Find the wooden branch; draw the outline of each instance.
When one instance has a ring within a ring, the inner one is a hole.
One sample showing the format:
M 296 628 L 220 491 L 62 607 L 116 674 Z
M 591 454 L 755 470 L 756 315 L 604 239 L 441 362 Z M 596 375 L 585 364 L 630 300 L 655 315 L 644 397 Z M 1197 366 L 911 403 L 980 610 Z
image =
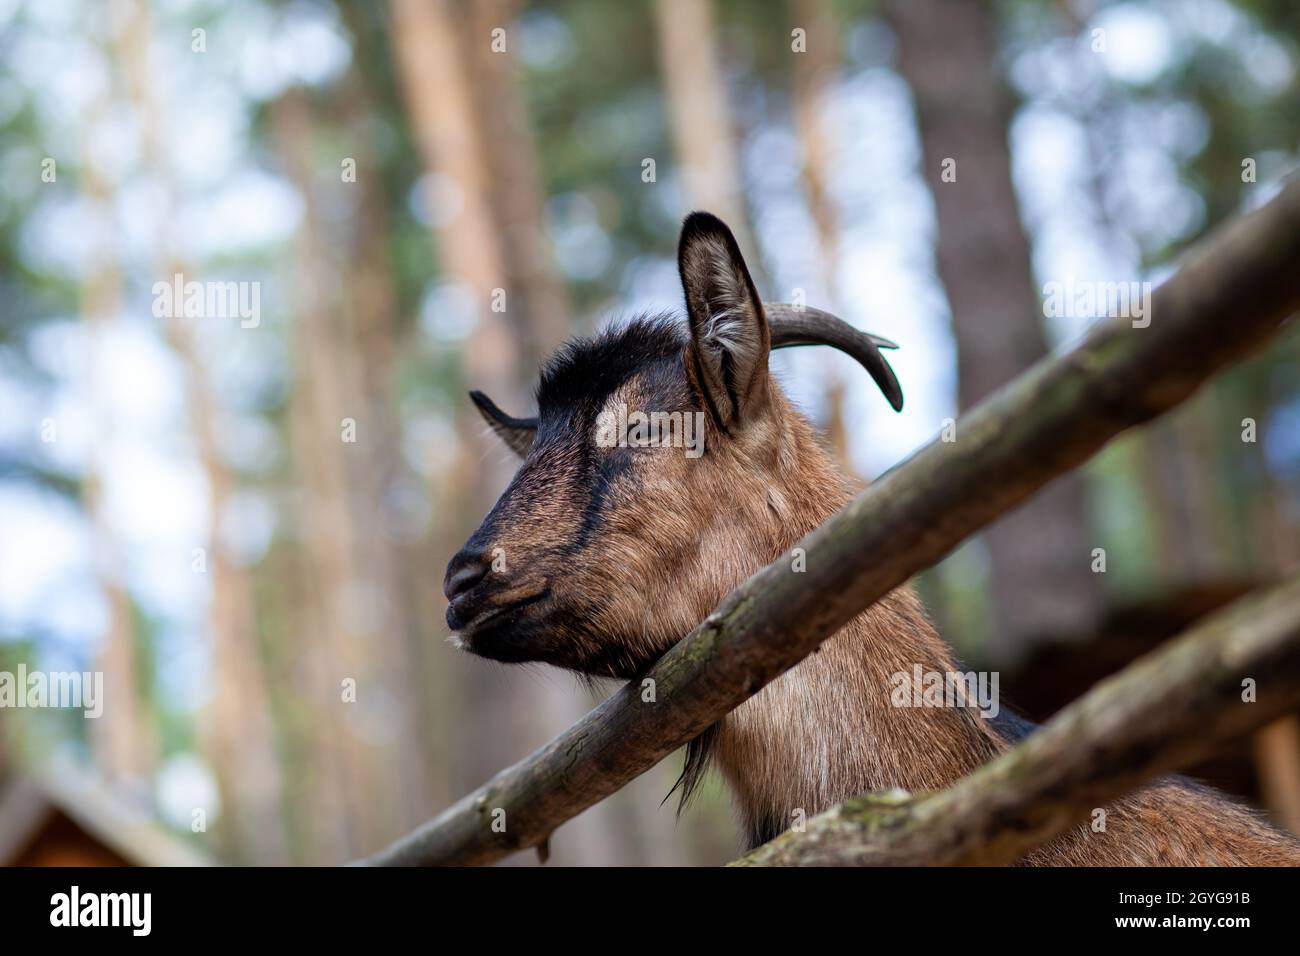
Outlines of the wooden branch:
M 955 442 L 936 441 L 890 472 L 796 545 L 806 553 L 806 571 L 793 574 L 788 556 L 754 574 L 646 674 L 656 687 L 655 703 L 643 703 L 640 682 L 627 685 L 561 735 L 367 862 L 392 865 L 486 863 L 545 841 L 556 827 L 615 791 L 716 722 L 889 591 L 938 560 L 961 541 L 1093 454 L 1115 435 L 1178 404 L 1213 374 L 1266 343 L 1300 305 L 1300 183 L 1292 183 L 1267 205 L 1217 233 L 1152 297 L 1149 326 L 1134 329 L 1129 320 L 1106 320 L 1070 353 L 1040 363 L 960 420 Z
M 1300 705 L 1300 577 L 1263 595 L 1244 598 L 1090 690 L 1016 747 L 943 792 L 911 797 L 899 791 L 853 799 L 809 821 L 805 833 L 788 832 L 741 858 L 734 865 L 1005 865 L 1089 817 L 1089 813 L 1162 773 L 1184 767 Z M 1257 700 L 1243 701 L 1245 680 L 1253 679 Z

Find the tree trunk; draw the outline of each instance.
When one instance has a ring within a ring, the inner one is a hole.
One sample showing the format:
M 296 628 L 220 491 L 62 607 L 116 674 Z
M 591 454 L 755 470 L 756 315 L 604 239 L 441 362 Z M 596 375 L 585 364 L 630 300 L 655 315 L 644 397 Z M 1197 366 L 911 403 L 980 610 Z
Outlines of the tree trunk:
M 432 659 L 442 627 L 420 592 L 430 588 L 427 532 L 413 537 L 401 525 L 394 503 L 406 484 L 413 487 L 418 481 L 404 461 L 396 384 L 399 358 L 405 346 L 399 326 L 396 283 L 389 253 L 389 226 L 384 172 L 368 147 L 367 130 L 371 118 L 388 107 L 376 103 L 377 89 L 369 80 L 381 66 L 366 30 L 366 7 L 349 6 L 344 13 L 354 37 L 353 68 L 342 85 L 343 123 L 355 143 L 356 181 L 347 187 L 354 191 L 352 227 L 345 240 L 347 346 L 358 368 L 359 407 L 365 421 L 364 454 L 350 457 L 355 491 L 354 515 L 361 520 L 355 530 L 362 562 L 382 612 L 373 630 L 385 643 L 383 668 L 402 745 L 398 763 L 400 820 L 425 815 L 429 806 L 440 805 L 449 797 L 445 758 L 446 745 L 436 730 L 449 715 L 443 712 L 446 689 Z
M 1262 802 L 1275 820 L 1295 833 L 1300 834 L 1300 717 L 1292 713 L 1264 727 L 1255 734 L 1252 740 L 1252 748 L 1262 796 Z
M 693 207 L 706 210 L 726 221 L 744 248 L 754 248 L 743 201 L 743 182 L 735 145 L 732 118 L 727 105 L 726 85 L 718 58 L 712 0 L 655 0 L 661 63 L 678 166 L 682 173 L 684 197 Z
M 392 29 L 399 74 L 413 130 L 426 168 L 456 185 L 461 199 L 460 211 L 449 223 L 439 208 L 432 219 L 445 222 L 435 233 L 443 274 L 473 297 L 475 324 L 463 347 L 466 382 L 523 415 L 527 381 L 537 373 L 528 355 L 539 356 L 566 333 L 564 287 L 550 269 L 544 238 L 542 196 L 535 156 L 508 156 L 531 146 L 525 110 L 512 86 L 510 4 L 491 3 L 475 11 L 443 1 L 394 0 Z M 581 711 L 579 700 L 563 687 L 538 684 L 520 670 L 501 671 L 448 653 L 446 666 L 459 693 L 455 706 L 463 728 L 457 778 L 465 786 L 567 725 Z M 517 465 L 466 400 L 458 404 L 459 451 L 441 498 L 441 513 L 453 517 L 440 528 L 444 558 L 457 550 L 512 476 Z M 605 809 L 578 821 L 576 836 L 557 857 L 557 862 L 608 863 L 619 840 Z M 491 51 L 491 29 L 506 28 L 506 53 Z M 493 309 L 494 290 L 505 291 L 505 311 Z
M 236 484 L 219 451 L 217 406 L 210 378 L 185 318 L 164 319 L 164 334 L 186 371 L 188 408 L 201 467 L 208 485 L 209 517 L 204 564 L 211 581 L 209 624 L 213 686 L 210 708 L 203 722 L 202 739 L 222 796 L 221 830 L 228 860 L 263 864 L 284 863 L 288 853 L 281 822 L 281 786 L 276 746 L 276 728 L 270 712 L 251 585 L 247 572 L 232 561 L 221 541 L 220 520 Z M 126 65 L 128 85 L 145 144 L 143 157 L 160 188 L 164 223 L 177 222 L 175 182 L 164 150 L 166 121 L 155 97 L 149 50 L 153 35 L 151 14 L 142 3 L 131 5 L 129 22 L 118 34 L 120 62 Z M 165 276 L 193 274 L 187 263 L 175 259 L 176 240 L 169 230 L 158 237 L 157 260 Z
M 142 694 L 135 614 L 132 600 L 122 580 L 124 564 L 103 505 L 104 462 L 115 431 L 101 392 L 102 344 L 121 307 L 122 279 L 115 249 L 103 247 L 96 250 L 82 286 L 81 312 L 87 329 L 90 410 L 94 421 L 93 440 L 82 491 L 83 504 L 91 523 L 94 572 L 108 602 L 108 625 L 95 669 L 104 673 L 104 696 L 114 702 L 94 724 L 90 739 L 97 765 L 114 784 L 134 792 L 135 796 L 147 796 L 151 790 L 150 776 L 156 767 L 159 746 Z M 89 201 L 111 209 L 110 190 L 102 175 L 96 153 L 84 142 L 82 179 Z M 92 109 L 105 108 L 102 102 Z M 82 129 L 93 128 L 89 122 Z
M 488 198 L 494 217 L 494 230 L 501 250 L 509 305 L 507 314 L 520 337 L 522 366 L 531 374 L 571 333 L 571 305 L 565 283 L 557 271 L 546 226 L 545 195 L 534 132 L 525 101 L 518 86 L 515 39 L 508 30 L 520 4 L 519 0 L 477 0 L 464 4 L 460 32 L 473 82 L 469 84 L 483 141 L 490 187 Z M 506 52 L 494 52 L 489 43 L 492 29 L 508 29 Z
M 934 197 L 938 223 L 937 265 L 951 308 L 958 355 L 958 396 L 960 409 L 967 409 L 1018 375 L 1047 352 L 1029 247 L 1019 216 L 1007 139 L 1009 108 L 998 69 L 995 11 L 985 0 L 910 0 L 893 4 L 893 19 L 900 38 L 900 67 L 913 92 L 923 151 L 925 176 Z M 1012 661 L 1028 643 L 1039 639 L 1090 633 L 1099 617 L 1100 585 L 1090 568 L 1093 543 L 1088 525 L 1083 483 L 1078 476 L 1067 476 L 1018 511 L 1002 519 L 985 533 L 1000 626 L 996 628 L 991 658 Z M 955 171 L 956 181 L 942 181 L 945 168 Z
M 837 270 L 840 252 L 838 220 L 829 187 L 833 156 L 832 132 L 825 117 L 826 101 L 839 66 L 838 41 L 834 12 L 827 0 L 791 0 L 790 11 L 795 25 L 806 31 L 806 50 L 793 57 L 793 100 L 796 131 L 803 154 L 803 177 L 806 199 L 817 237 L 817 280 L 825 297 L 826 310 L 841 314 Z M 845 390 L 834 359 L 828 356 L 823 368 L 826 413 L 823 426 L 832 453 L 844 472 L 857 476 L 852 465 L 844 413 Z
M 384 677 L 389 649 L 378 628 L 384 619 L 382 602 L 360 549 L 357 528 L 371 516 L 358 514 L 351 474 L 355 458 L 368 453 L 362 443 L 369 433 L 360 396 L 359 373 L 338 312 L 340 294 L 336 271 L 325 246 L 327 231 L 317 205 L 312 146 L 313 119 L 306 94 L 293 88 L 271 104 L 271 124 L 290 176 L 302 197 L 304 212 L 298 236 L 295 269 L 295 384 L 290 400 L 295 469 L 305 485 L 296 517 L 308 557 L 310 587 L 304 591 L 314 605 L 315 633 L 303 636 L 302 653 L 318 654 L 323 664 L 314 694 L 321 731 L 317 747 L 338 748 L 348 847 L 381 838 L 401 805 L 388 782 L 396 777 L 405 741 L 392 739 L 383 729 L 384 714 L 375 700 L 392 692 Z

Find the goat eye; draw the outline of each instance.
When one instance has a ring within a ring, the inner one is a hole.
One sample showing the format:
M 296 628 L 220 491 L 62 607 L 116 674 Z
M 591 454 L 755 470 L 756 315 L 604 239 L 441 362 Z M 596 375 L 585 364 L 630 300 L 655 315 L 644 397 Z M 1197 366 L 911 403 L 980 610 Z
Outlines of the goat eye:
M 634 449 L 643 450 L 660 446 L 659 428 L 642 413 L 636 412 L 630 415 L 623 411 L 622 416 L 604 412 L 597 420 L 595 430 L 595 444 L 602 449 Z

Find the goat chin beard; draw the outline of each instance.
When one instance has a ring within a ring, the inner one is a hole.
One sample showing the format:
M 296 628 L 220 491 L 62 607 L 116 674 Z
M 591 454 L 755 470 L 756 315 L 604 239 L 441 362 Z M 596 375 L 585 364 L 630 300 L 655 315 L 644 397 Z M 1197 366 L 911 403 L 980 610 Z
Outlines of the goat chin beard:
M 636 656 L 625 651 L 615 653 L 586 655 L 580 654 L 563 659 L 541 652 L 501 656 L 478 642 L 478 635 L 472 630 L 451 632 L 445 639 L 446 643 L 459 651 L 470 654 L 477 658 L 505 664 L 541 664 L 554 667 L 572 674 L 584 681 L 606 680 L 623 681 L 637 680 L 659 660 L 667 650 L 644 652 Z M 612 642 L 610 647 L 623 648 L 620 642 Z

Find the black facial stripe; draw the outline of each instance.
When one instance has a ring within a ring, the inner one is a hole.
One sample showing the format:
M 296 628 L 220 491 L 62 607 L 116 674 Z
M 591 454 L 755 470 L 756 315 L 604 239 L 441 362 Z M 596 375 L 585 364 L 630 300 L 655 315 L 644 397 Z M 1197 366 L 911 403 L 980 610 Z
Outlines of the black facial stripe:
M 601 525 L 604 505 L 611 487 L 616 479 L 630 470 L 632 463 L 632 453 L 627 449 L 612 449 L 603 463 L 596 463 L 588 448 L 584 453 L 591 479 L 591 490 L 573 546 L 579 550 L 589 545 L 592 535 Z

